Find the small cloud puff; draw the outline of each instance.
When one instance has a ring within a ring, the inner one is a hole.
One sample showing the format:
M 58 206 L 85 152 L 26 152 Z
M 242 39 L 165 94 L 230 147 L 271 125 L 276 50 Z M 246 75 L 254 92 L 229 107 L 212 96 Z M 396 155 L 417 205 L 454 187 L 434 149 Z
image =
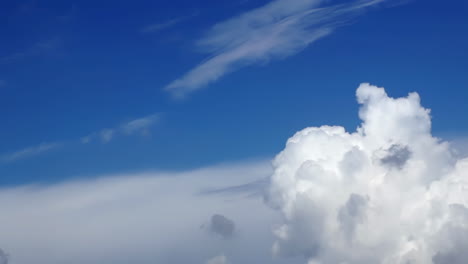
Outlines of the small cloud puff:
M 235 228 L 235 224 L 233 220 L 229 219 L 223 215 L 219 214 L 214 214 L 211 218 L 209 223 L 207 227 L 203 224 L 201 228 L 205 229 L 205 228 L 212 233 L 217 235 L 225 239 L 227 239 L 231 238 L 234 234 Z

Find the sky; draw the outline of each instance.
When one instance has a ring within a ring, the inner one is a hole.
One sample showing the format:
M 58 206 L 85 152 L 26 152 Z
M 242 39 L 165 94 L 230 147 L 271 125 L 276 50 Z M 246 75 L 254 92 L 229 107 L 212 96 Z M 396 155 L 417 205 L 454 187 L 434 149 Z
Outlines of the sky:
M 192 263 L 399 263 L 457 263 L 459 248 L 468 245 L 468 237 L 452 238 L 453 230 L 466 229 L 457 222 L 460 206 L 468 206 L 466 194 L 446 198 L 450 180 L 467 181 L 468 109 L 468 3 L 463 0 L 309 0 L 163 1 L 8 1 L 0 1 L 0 121 L 0 211 L 5 217 L 0 222 L 0 264 L 45 263 Z M 397 223 L 411 223 L 404 216 L 421 225 L 433 226 L 434 234 L 414 227 L 397 231 L 387 238 L 360 236 L 357 230 L 398 229 Z M 360 215 L 370 204 L 386 212 L 405 212 L 384 226 L 379 225 L 382 216 Z M 336 226 L 325 226 L 323 234 L 311 227 L 335 217 L 346 238 L 339 237 Z M 426 208 L 422 197 L 431 197 L 431 202 L 444 204 L 436 213 Z M 372 172 L 399 179 L 391 182 L 368 180 Z M 349 186 L 340 176 L 358 174 Z M 353 254 L 345 250 L 351 236 L 355 250 Z M 407 205 L 395 196 L 417 198 Z M 304 169 L 311 159 L 320 169 Z M 411 245 L 398 242 L 416 236 Z M 454 245 L 443 248 L 438 245 L 447 240 Z M 438 215 L 426 221 L 417 215 Z M 388 190 L 388 197 L 378 193 L 380 187 Z M 322 132 L 309 133 L 308 126 Z M 321 178 L 340 177 L 332 182 Z M 403 181 L 401 175 L 415 180 Z M 379 250 L 368 252 L 371 245 Z

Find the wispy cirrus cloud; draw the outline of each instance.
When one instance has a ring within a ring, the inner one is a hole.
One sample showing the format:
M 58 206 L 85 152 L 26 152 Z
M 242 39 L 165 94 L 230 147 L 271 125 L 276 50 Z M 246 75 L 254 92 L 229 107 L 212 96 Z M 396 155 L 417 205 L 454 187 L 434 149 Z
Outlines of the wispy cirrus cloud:
M 139 135 L 146 136 L 150 134 L 150 130 L 159 120 L 162 114 L 153 114 L 147 116 L 135 119 L 124 123 L 114 128 L 103 129 L 97 132 L 93 132 L 87 136 L 80 138 L 79 141 L 84 144 L 89 143 L 95 140 L 99 140 L 103 143 L 107 143 L 114 139 L 117 136 L 122 136 Z M 32 146 L 0 156 L 0 163 L 8 163 L 27 158 L 40 155 L 45 153 L 65 146 L 78 140 L 69 140 L 71 141 L 53 142 L 47 142 L 34 146 Z
M 46 39 L 37 42 L 31 46 L 21 51 L 19 51 L 0 57 L 0 64 L 7 64 L 17 62 L 27 58 L 47 53 L 55 51 L 61 47 L 63 42 L 60 37 L 54 37 Z
M 334 29 L 342 25 L 369 7 L 376 5 L 386 0 L 355 0 L 344 4 L 326 5 L 329 1 L 319 0 L 275 0 L 265 5 L 213 26 L 204 37 L 197 41 L 198 47 L 208 55 L 208 59 L 197 66 L 178 79 L 171 82 L 164 89 L 178 97 L 183 96 L 216 81 L 226 74 L 242 67 L 275 59 L 281 59 L 297 53 L 319 39 L 332 33 Z
M 122 125 L 121 126 L 120 128 L 123 133 L 129 135 L 137 133 L 141 133 L 145 134 L 149 132 L 148 129 L 160 119 L 160 115 L 158 114 L 154 114 L 148 116 L 132 120 Z
M 0 160 L 5 163 L 12 162 L 22 159 L 41 154 L 58 148 L 62 146 L 62 144 L 57 142 L 54 142 L 50 143 L 42 143 L 38 145 L 29 147 L 1 156 Z
M 115 136 L 122 135 L 126 135 L 126 136 L 138 134 L 143 135 L 149 135 L 151 127 L 157 123 L 160 120 L 161 114 L 157 113 L 158 114 L 154 114 L 139 118 L 126 122 L 114 128 L 109 128 L 103 129 L 97 132 L 94 132 L 80 139 L 82 143 L 88 143 L 98 138 L 102 143 L 107 143 L 111 141 Z
M 186 21 L 198 15 L 200 13 L 198 12 L 194 12 L 194 13 L 184 16 L 175 17 L 166 21 L 147 25 L 140 29 L 141 34 L 142 33 L 154 33 L 162 31 L 172 27 L 176 25 Z

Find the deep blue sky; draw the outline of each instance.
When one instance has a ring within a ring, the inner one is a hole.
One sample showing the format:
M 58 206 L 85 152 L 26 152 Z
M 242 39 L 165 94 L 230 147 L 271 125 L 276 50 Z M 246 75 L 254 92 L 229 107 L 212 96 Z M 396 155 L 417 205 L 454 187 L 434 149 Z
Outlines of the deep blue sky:
M 163 88 L 209 57 L 198 50 L 195 44 L 211 26 L 264 4 L 269 1 L 192 1 L 172 0 L 168 1 L 77 1 L 1 1 L 0 6 L 0 119 L 2 124 L 0 154 L 6 157 L 18 151 L 44 144 L 58 144 L 55 148 L 0 163 L 0 184 L 5 185 L 62 180 L 72 177 L 90 176 L 106 173 L 152 169 L 183 169 L 230 161 L 272 157 L 282 149 L 287 138 L 297 131 L 308 126 L 339 125 L 353 131 L 359 123 L 354 93 L 359 83 L 366 82 L 385 87 L 389 95 L 395 97 L 416 91 L 421 95 L 423 106 L 432 109 L 434 135 L 449 138 L 467 136 L 468 131 L 468 2 L 464 0 L 435 1 L 431 0 L 417 0 L 395 6 L 385 5 L 369 10 L 295 55 L 241 68 L 177 101 Z M 107 143 L 96 140 L 83 145 L 80 138 L 156 113 L 159 120 L 143 134 L 117 135 Z M 152 25 L 160 30 L 145 30 Z

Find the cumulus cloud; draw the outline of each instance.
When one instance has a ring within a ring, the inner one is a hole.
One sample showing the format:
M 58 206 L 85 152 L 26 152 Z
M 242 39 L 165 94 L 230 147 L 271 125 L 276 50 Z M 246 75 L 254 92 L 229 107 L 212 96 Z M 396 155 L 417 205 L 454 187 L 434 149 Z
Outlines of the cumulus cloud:
M 210 259 L 205 263 L 207 264 L 228 264 L 228 262 L 226 256 L 222 255 L 220 255 L 215 257 L 214 257 Z
M 274 160 L 275 171 L 272 177 L 267 200 L 270 205 L 280 211 L 284 218 L 284 224 L 275 230 L 277 240 L 273 247 L 275 254 L 281 256 L 305 256 L 311 264 L 341 263 L 354 264 L 378 263 L 425 264 L 465 263 L 467 258 L 468 236 L 468 158 L 458 158 L 454 156 L 449 144 L 431 135 L 431 124 L 430 111 L 421 106 L 419 94 L 413 93 L 401 98 L 390 98 L 383 88 L 363 83 L 356 91 L 357 99 L 360 105 L 359 116 L 363 122 L 355 132 L 350 133 L 340 126 L 309 127 L 298 132 L 288 140 L 285 148 Z
M 1 156 L 0 160 L 3 162 L 13 162 L 22 159 L 41 154 L 52 150 L 61 147 L 59 146 L 63 145 L 57 142 L 52 142 L 54 143 L 42 143 L 36 146 L 33 146 L 29 147 Z
M 180 78 L 175 80 L 164 88 L 176 96 L 183 96 L 190 92 L 201 88 L 217 80 L 226 74 L 239 68 L 258 63 L 264 63 L 270 60 L 284 58 L 297 53 L 317 40 L 332 33 L 335 29 L 370 7 L 376 5 L 385 0 L 354 0 L 344 4 L 326 5 L 330 1 L 318 0 L 275 0 L 265 5 L 214 25 L 203 38 L 198 41 L 199 49 L 208 54 L 208 59 L 198 65 Z
M 219 214 L 213 214 L 210 220 L 209 227 L 209 231 L 222 237 L 225 239 L 231 238 L 233 236 L 235 229 L 235 222 L 230 219 L 229 219 L 223 215 Z
M 453 154 L 459 158 L 468 157 L 468 138 L 459 137 L 459 138 L 452 139 L 450 142 L 451 147 L 455 153 Z

